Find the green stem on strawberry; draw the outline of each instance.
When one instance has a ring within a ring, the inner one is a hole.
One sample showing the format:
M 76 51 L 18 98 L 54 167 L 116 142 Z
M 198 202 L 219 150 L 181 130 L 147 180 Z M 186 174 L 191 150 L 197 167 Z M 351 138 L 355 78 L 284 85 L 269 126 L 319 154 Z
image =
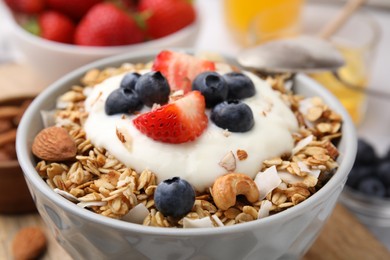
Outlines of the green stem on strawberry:
M 38 20 L 36 16 L 30 16 L 22 25 L 22 27 L 27 31 L 33 34 L 34 35 L 39 36 L 41 34 L 41 30 L 39 24 L 38 25 Z

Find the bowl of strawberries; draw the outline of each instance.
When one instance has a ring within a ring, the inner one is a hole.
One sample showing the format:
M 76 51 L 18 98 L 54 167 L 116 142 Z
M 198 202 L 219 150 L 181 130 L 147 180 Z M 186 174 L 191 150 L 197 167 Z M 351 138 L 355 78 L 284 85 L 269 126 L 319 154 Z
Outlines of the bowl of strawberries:
M 5 0 L 0 2 L 0 8 L 4 9 L 4 18 L 12 45 L 21 53 L 25 60 L 46 82 L 50 83 L 68 72 L 87 63 L 102 58 L 123 53 L 169 47 L 192 47 L 199 30 L 199 21 L 195 7 L 190 1 L 182 0 L 82 0 Z

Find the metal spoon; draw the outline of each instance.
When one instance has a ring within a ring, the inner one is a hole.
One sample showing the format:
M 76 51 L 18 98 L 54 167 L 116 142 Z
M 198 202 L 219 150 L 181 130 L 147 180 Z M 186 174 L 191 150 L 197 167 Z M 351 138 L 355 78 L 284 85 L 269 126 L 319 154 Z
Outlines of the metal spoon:
M 311 36 L 307 35 L 271 41 L 264 44 L 243 50 L 238 56 L 237 60 L 240 65 L 246 69 L 252 70 L 261 74 L 265 74 L 294 73 L 311 73 L 329 71 L 348 88 L 381 98 L 390 98 L 390 93 L 368 88 L 364 88 L 352 84 L 343 80 L 337 72 L 339 68 L 346 64 L 343 57 L 340 53 L 328 40 L 348 19 L 359 7 L 368 0 L 350 0 L 333 20 L 325 26 L 318 36 Z
M 307 35 L 277 40 L 270 41 L 264 44 L 249 48 L 243 51 L 239 54 L 237 59 L 241 66 L 248 69 L 272 73 L 282 73 L 289 72 L 293 73 L 300 72 L 304 73 L 324 71 L 335 71 L 345 64 L 344 58 L 334 46 L 327 41 L 348 19 L 359 7 L 368 0 L 349 0 L 335 18 L 328 23 L 321 31 L 318 36 L 311 36 Z
M 240 65 L 247 69 L 268 73 L 299 73 L 297 72 L 308 73 L 326 71 L 335 71 L 345 64 L 344 58 L 336 48 L 332 46 L 329 42 L 317 37 L 311 36 L 298 36 L 300 37 L 270 41 L 261 45 L 246 49 L 240 53 L 237 58 Z

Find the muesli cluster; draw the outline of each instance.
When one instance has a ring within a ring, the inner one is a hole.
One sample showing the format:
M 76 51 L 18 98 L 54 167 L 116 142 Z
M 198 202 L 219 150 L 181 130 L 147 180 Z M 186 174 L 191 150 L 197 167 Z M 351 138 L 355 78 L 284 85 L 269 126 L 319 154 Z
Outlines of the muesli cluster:
M 158 187 L 165 185 L 168 190 L 171 183 L 178 184 L 191 197 L 179 177 L 175 177 L 168 180 L 158 179 L 158 173 L 145 168 L 139 171 L 127 166 L 106 149 L 93 145 L 86 133 L 84 126 L 89 114 L 85 104 L 89 94 L 96 85 L 116 75 L 138 72 L 151 69 L 154 64 L 130 64 L 126 63 L 118 68 L 94 69 L 86 73 L 79 85 L 73 86 L 57 100 L 57 107 L 55 111 L 42 111 L 47 127 L 38 134 L 33 145 L 33 153 L 41 159 L 36 166 L 38 173 L 54 191 L 81 207 L 105 216 L 148 226 L 171 227 L 213 227 L 231 225 L 261 219 L 292 207 L 304 201 L 317 191 L 332 177 L 338 166 L 336 160 L 339 154 L 335 144 L 341 135 L 342 118 L 332 110 L 318 97 L 304 97 L 293 93 L 285 84 L 286 75 L 270 77 L 265 79 L 278 94 L 294 115 L 298 125 L 296 131 L 292 132 L 293 146 L 290 152 L 258 162 L 258 173 L 253 177 L 237 170 L 238 165 L 252 156 L 245 148 L 229 151 L 217 162 L 224 173 L 216 178 L 214 182 L 205 189 L 194 189 L 193 200 L 184 198 L 185 202 L 190 202 L 188 209 L 178 213 L 177 208 L 170 212 L 165 205 L 174 205 L 173 208 L 184 207 L 181 202 L 171 198 L 173 204 L 159 205 L 160 195 L 156 197 Z M 127 150 L 131 150 L 134 141 L 128 132 L 117 129 L 116 136 Z M 172 90 L 169 97 L 172 102 L 182 98 L 183 94 Z M 162 106 L 154 106 L 151 111 L 159 110 Z M 224 129 L 223 134 L 229 136 L 231 132 Z M 267 117 L 268 110 L 264 109 L 263 116 Z M 124 114 L 120 117 L 125 121 L 128 116 Z M 176 190 L 173 196 L 180 197 Z M 221 63 L 216 66 L 229 66 Z M 49 121 L 54 117 L 54 123 Z

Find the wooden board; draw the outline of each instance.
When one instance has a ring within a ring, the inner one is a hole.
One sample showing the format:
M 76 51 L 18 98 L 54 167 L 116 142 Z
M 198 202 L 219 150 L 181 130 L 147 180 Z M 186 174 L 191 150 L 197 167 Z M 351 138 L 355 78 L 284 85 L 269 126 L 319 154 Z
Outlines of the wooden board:
M 390 259 L 390 254 L 386 247 L 382 244 L 361 224 L 357 220 L 352 214 L 341 205 L 337 205 L 334 211 L 317 240 L 305 256 L 303 260 L 339 259 L 343 260 L 358 259 Z M 67 254 L 57 243 L 52 235 L 48 231 L 39 215 L 35 214 L 16 215 L 0 215 L 0 259 L 12 259 L 10 248 L 14 236 L 22 227 L 33 226 L 40 226 L 45 229 L 49 240 L 48 248 L 41 260 L 48 260 L 52 259 L 67 260 L 71 259 Z M 8 97 L 16 96 L 20 93 L 29 94 L 36 94 L 46 87 L 42 80 L 38 79 L 30 69 L 24 66 L 15 64 L 0 65 L 0 99 Z

